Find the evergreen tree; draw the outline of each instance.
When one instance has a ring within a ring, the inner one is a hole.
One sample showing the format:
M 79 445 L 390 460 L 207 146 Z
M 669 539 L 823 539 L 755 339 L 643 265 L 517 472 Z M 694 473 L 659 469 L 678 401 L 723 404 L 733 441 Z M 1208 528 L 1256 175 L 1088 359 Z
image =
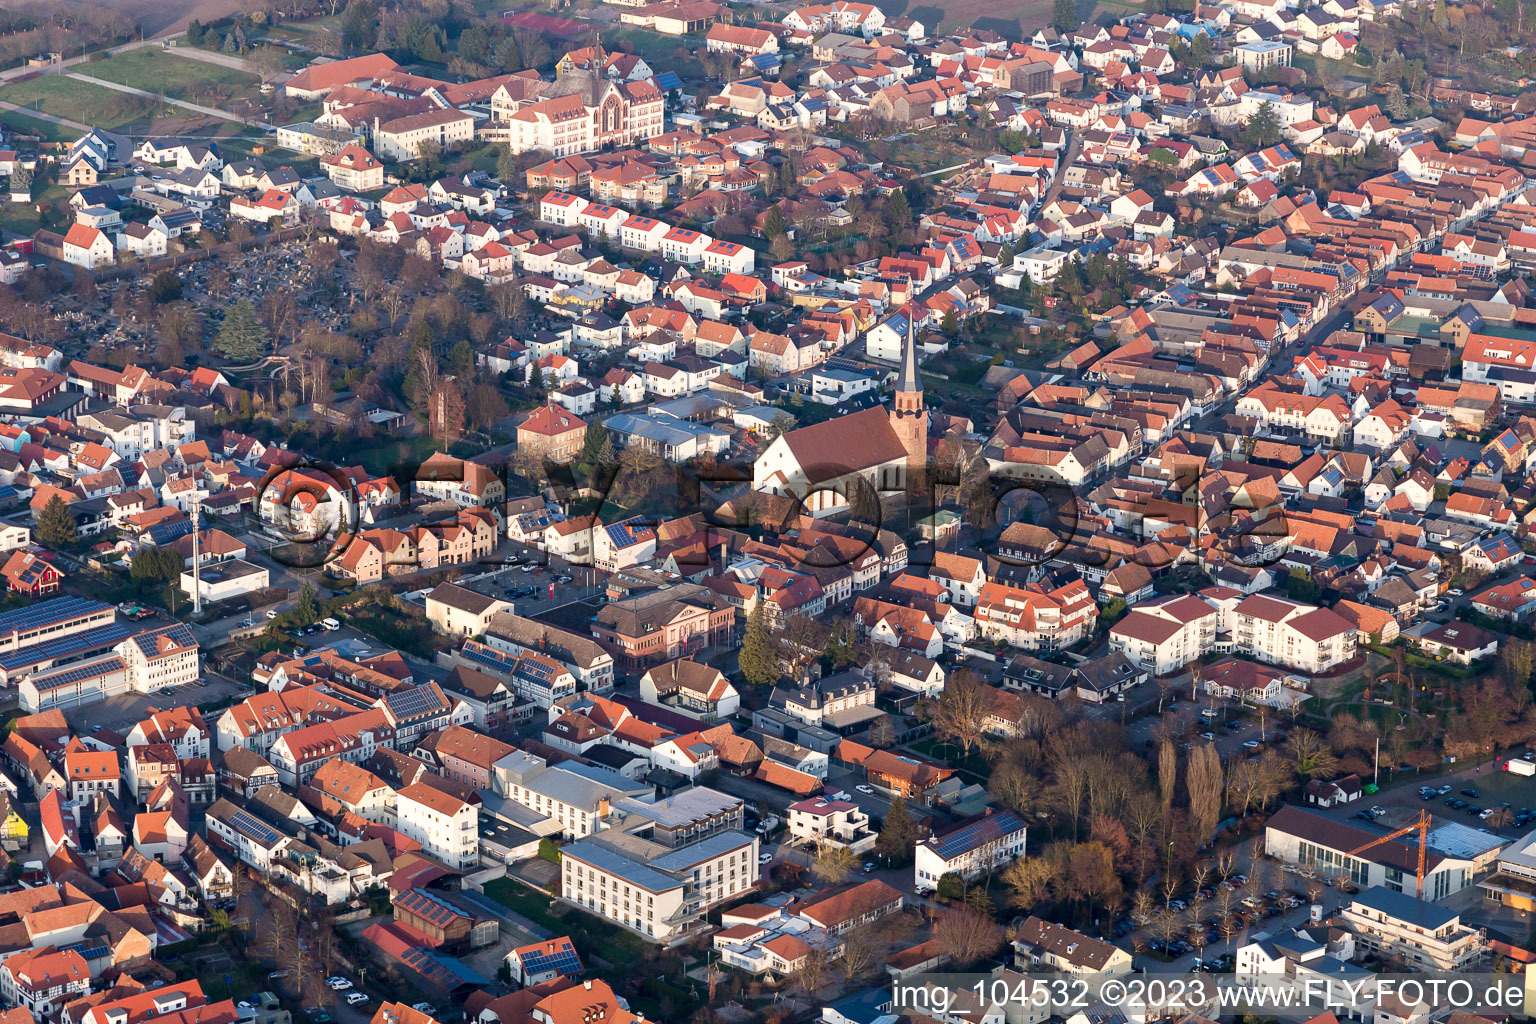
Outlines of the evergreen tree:
M 265 353 L 269 339 L 267 330 L 260 320 L 255 305 L 248 298 L 241 298 L 227 310 L 224 321 L 214 342 L 214 348 L 228 359 L 246 362 L 259 358 Z
M 1077 29 L 1081 23 L 1079 18 L 1076 0 L 1054 0 L 1053 6 L 1052 25 L 1062 32 L 1067 32 Z
M 146 590 L 164 586 L 177 581 L 183 569 L 183 559 L 174 547 L 145 546 L 134 556 L 130 569 L 130 578 Z
M 582 451 L 579 461 L 592 465 L 600 464 L 598 462 L 604 442 L 607 440 L 607 432 L 603 426 L 597 422 L 588 423 L 584 436 Z
M 47 547 L 55 549 L 66 547 L 74 543 L 76 539 L 75 524 L 66 503 L 58 494 L 51 497 L 38 517 L 35 534 L 38 541 Z
M 749 616 L 738 660 L 740 673 L 744 681 L 755 686 L 765 686 L 775 683 L 781 678 L 775 645 L 769 632 L 765 618 L 765 608 L 762 600 L 758 600 Z
M 890 234 L 895 235 L 906 229 L 912 223 L 912 213 L 910 204 L 903 190 L 896 190 L 885 203 L 884 214 Z
M 904 860 L 911 857 L 917 840 L 917 827 L 907 810 L 905 800 L 898 796 L 893 799 L 883 820 L 882 827 L 877 839 L 876 849 L 882 856 L 892 860 Z
M 449 350 L 447 372 L 458 378 L 461 382 L 466 383 L 472 378 L 474 373 L 475 353 L 473 348 L 467 340 L 461 339 Z
M 542 394 L 545 388 L 545 381 L 542 367 L 536 363 L 532 367 L 528 383 L 529 388 L 537 393 Z
M 316 589 L 310 581 L 306 580 L 302 585 L 298 597 L 294 615 L 301 625 L 310 625 L 318 618 L 317 599 Z
M 1243 138 L 1245 142 L 1260 148 L 1272 146 L 1279 142 L 1281 137 L 1281 126 L 1279 117 L 1271 102 L 1265 100 L 1249 119 L 1243 130 Z
M 781 211 L 778 206 L 772 206 L 764 217 L 763 233 L 766 238 L 772 240 L 786 233 L 787 227 Z
M 620 407 L 622 403 L 619 384 L 616 383 L 612 385 L 607 397 L 607 402 L 610 407 L 616 409 Z

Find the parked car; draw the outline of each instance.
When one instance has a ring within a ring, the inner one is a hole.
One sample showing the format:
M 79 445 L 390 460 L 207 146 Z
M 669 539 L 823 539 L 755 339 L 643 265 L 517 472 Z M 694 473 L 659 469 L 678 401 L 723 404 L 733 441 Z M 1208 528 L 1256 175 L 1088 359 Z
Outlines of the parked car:
M 1255 750 L 1259 749 L 1261 745 L 1258 741 L 1250 739 L 1251 740 L 1244 741 L 1242 745 L 1244 749 Z
M 1480 795 L 1479 791 L 1475 788 L 1467 787 L 1469 788 L 1464 788 L 1460 791 L 1463 796 L 1473 799 L 1477 799 Z
M 370 999 L 365 993 L 353 991 L 346 996 L 346 1001 L 349 1005 L 358 1006 L 368 1003 Z
M 1453 787 L 1449 784 L 1443 784 L 1436 791 L 1438 794 L 1443 795 L 1451 792 Z
M 874 791 L 873 787 L 866 784 L 859 784 L 855 786 L 855 790 L 866 795 L 873 795 L 875 791 Z

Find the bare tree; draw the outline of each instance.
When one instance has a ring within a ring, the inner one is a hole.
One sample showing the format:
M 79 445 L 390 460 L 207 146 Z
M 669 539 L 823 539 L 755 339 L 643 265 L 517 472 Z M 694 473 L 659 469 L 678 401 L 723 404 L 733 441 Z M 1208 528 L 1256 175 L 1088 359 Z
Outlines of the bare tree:
M 827 885 L 836 885 L 846 881 L 859 866 L 858 858 L 845 846 L 827 843 L 823 843 L 812 863 L 812 872 Z
M 1319 734 L 1309 729 L 1301 728 L 1291 731 L 1285 743 L 1296 774 L 1305 779 L 1325 779 L 1333 776 L 1337 768 L 1337 759 Z
M 984 957 L 996 951 L 1003 941 L 1003 929 L 994 921 L 964 907 L 947 910 L 934 924 L 933 937 L 940 951 L 949 957 L 956 969 L 962 970 Z
M 1186 783 L 1190 804 L 1190 821 L 1196 843 L 1201 846 L 1211 839 L 1220 816 L 1223 791 L 1223 773 L 1218 754 L 1213 744 L 1204 744 L 1191 751 L 1186 770 Z
M 939 696 L 924 704 L 924 713 L 939 734 L 958 746 L 967 754 L 980 743 L 984 724 L 992 706 L 992 692 L 976 673 L 963 669 L 952 673 Z
M 1172 740 L 1164 738 L 1159 746 L 1157 774 L 1160 794 L 1165 812 L 1172 804 L 1177 776 L 1177 751 Z
M 845 979 L 852 980 L 864 974 L 875 961 L 882 947 L 878 929 L 870 927 L 854 928 L 842 937 L 843 947 L 838 966 Z

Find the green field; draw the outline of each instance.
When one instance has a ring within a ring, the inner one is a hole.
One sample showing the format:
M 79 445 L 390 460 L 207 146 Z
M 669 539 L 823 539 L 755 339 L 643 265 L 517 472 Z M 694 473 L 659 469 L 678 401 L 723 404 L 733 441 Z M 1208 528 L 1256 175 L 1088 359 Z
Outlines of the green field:
M 220 98 L 255 97 L 260 85 L 258 76 L 242 71 L 153 49 L 139 49 L 86 65 L 80 70 L 89 76 L 179 99 L 201 102 Z
M 33 79 L 0 87 L 0 100 L 85 124 L 108 128 L 116 128 L 141 119 L 152 113 L 159 105 L 153 100 L 118 92 L 60 75 L 43 75 Z
M 78 131 L 16 111 L 0 111 L 0 125 L 18 134 L 36 136 L 44 141 L 53 142 L 69 141 L 80 135 Z

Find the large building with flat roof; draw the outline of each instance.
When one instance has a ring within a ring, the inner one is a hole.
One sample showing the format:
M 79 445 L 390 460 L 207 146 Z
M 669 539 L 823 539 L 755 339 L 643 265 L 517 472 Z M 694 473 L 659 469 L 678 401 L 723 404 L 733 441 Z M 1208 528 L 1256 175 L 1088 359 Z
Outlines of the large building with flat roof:
M 1415 893 L 1418 853 L 1416 837 L 1387 841 L 1358 854 L 1352 853 L 1388 833 L 1385 829 L 1368 830 L 1298 806 L 1284 806 L 1265 823 L 1265 853 L 1286 863 L 1299 865 L 1322 874 L 1348 880 L 1361 887 L 1383 886 L 1397 892 Z M 1472 885 L 1475 866 L 1473 858 L 1452 855 L 1431 846 L 1426 853 L 1425 899 L 1441 900 Z
M 705 927 L 704 913 L 708 908 L 746 892 L 758 881 L 758 837 L 737 831 L 721 831 L 697 842 L 673 849 L 636 835 L 609 831 L 566 846 L 561 849 L 561 897 L 567 901 L 625 927 L 652 941 L 668 944 Z

